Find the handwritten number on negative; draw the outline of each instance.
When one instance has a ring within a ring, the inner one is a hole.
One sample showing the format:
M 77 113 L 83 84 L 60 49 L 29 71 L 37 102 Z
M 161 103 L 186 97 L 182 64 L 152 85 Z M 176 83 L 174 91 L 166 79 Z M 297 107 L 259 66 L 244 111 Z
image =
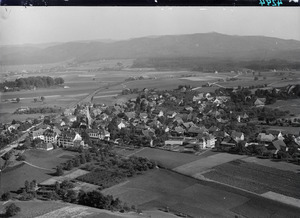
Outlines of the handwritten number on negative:
M 264 0 L 260 0 L 260 3 L 259 3 L 262 7 L 265 3 L 265 1 Z
M 282 5 L 282 3 L 283 5 L 282 0 L 277 0 L 277 2 L 278 6 Z

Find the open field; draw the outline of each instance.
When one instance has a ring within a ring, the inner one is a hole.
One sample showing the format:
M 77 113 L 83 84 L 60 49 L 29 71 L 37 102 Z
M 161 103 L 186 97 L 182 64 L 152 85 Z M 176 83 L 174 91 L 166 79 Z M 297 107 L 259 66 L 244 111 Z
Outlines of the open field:
M 202 174 L 204 172 L 211 169 L 211 168 L 219 165 L 225 163 L 230 162 L 230 161 L 246 157 L 247 156 L 232 155 L 234 154 L 224 153 L 218 153 L 213 155 L 212 155 L 183 165 L 177 167 L 173 169 L 177 172 L 197 178 L 197 176 Z
M 20 188 L 24 186 L 25 179 L 30 181 L 34 179 L 39 183 L 48 179 L 52 177 L 51 173 L 54 173 L 56 166 L 65 161 L 73 157 L 74 152 L 69 151 L 65 151 L 61 149 L 56 149 L 51 151 L 33 150 L 29 150 L 24 153 L 26 157 L 26 161 L 34 166 L 29 165 L 23 163 L 19 165 L 12 168 L 8 168 L 3 172 L 1 176 L 2 182 L 2 191 L 6 190 L 7 191 L 15 191 Z M 46 169 L 39 169 L 44 168 Z
M 274 104 L 270 105 L 266 105 L 266 107 L 274 109 L 278 109 L 282 111 L 290 111 L 291 114 L 295 114 L 296 116 L 300 115 L 300 99 L 290 99 L 285 101 L 283 100 L 277 100 Z
M 262 217 L 297 217 L 299 213 L 299 209 L 288 206 L 283 204 L 235 190 L 223 186 L 215 185 L 204 182 L 167 170 L 160 169 L 150 171 L 143 175 L 131 179 L 127 182 L 109 188 L 102 191 L 105 194 L 111 194 L 115 197 L 118 197 L 122 200 L 131 204 L 135 205 L 143 210 L 158 208 L 164 208 L 169 207 L 169 210 L 183 213 L 195 217 L 233 217 L 241 215 L 251 218 Z M 256 216 L 261 213 L 264 216 Z
M 157 164 L 169 169 L 173 169 L 174 168 L 193 161 L 200 159 L 200 157 L 192 154 L 181 153 L 175 152 L 165 151 L 160 149 L 144 148 L 139 151 L 137 150 L 133 151 L 119 150 L 119 153 L 125 155 L 129 155 L 133 153 L 134 153 L 135 156 L 141 157 L 145 157 L 149 159 L 157 162 Z
M 292 171 L 290 172 L 299 173 L 300 171 L 300 165 L 292 164 L 284 161 L 280 161 L 269 159 L 262 159 L 255 157 L 249 157 L 241 159 L 246 162 L 258 164 L 264 166 L 270 167 L 276 169 L 287 171 Z
M 33 167 L 26 164 L 22 164 L 17 166 L 12 170 L 8 171 L 1 174 L 1 191 L 5 192 L 6 191 L 15 191 L 22 187 L 24 187 L 24 183 L 26 180 L 31 181 L 35 179 L 38 183 L 43 181 L 52 177 L 49 173 L 52 173 L 47 170 L 44 170 Z
M 21 217 L 25 218 L 26 217 L 30 218 L 42 215 L 49 212 L 65 207 L 66 205 L 63 203 L 51 201 L 45 202 L 47 201 L 41 202 L 43 201 L 34 200 L 36 201 L 17 201 L 12 203 L 14 203 L 21 208 L 21 213 L 15 216 L 16 217 Z M 4 211 L 5 206 L 6 206 L 10 203 L 8 203 L 5 205 L 2 204 L 2 201 L 0 205 L 0 210 L 3 211 Z
M 104 190 L 103 193 L 107 194 L 111 194 L 130 204 L 136 205 L 143 210 L 144 209 L 150 209 L 154 207 L 162 208 L 168 206 L 172 210 L 183 212 L 194 217 L 200 217 L 204 215 L 209 215 L 209 217 L 215 217 L 225 215 L 224 217 L 228 217 L 229 213 L 232 217 L 234 215 L 227 210 L 231 207 L 237 206 L 247 201 L 247 198 L 225 192 L 218 190 L 213 190 L 209 187 L 200 185 L 196 180 L 165 170 L 160 169 L 147 172 L 147 173 L 142 176 L 135 177 L 127 183 L 125 183 L 121 186 L 115 186 Z M 224 196 L 229 200 L 226 201 L 222 200 Z M 209 206 L 213 202 L 214 207 Z
M 58 148 L 49 151 L 45 151 L 36 149 L 27 150 L 23 153 L 26 157 L 26 161 L 34 165 L 36 165 L 40 167 L 51 169 L 56 169 L 56 166 L 60 164 L 61 163 L 65 162 L 69 159 L 73 158 L 78 153 L 61 149 L 62 148 Z
M 61 202 L 51 201 L 42 201 L 35 200 L 31 201 L 26 202 L 18 201 L 12 202 L 21 208 L 21 212 L 13 217 L 20 218 L 30 218 L 37 217 L 41 218 L 56 217 L 64 218 L 73 217 L 84 218 L 82 217 L 94 218 L 98 217 L 105 218 L 127 218 L 131 217 L 134 218 L 141 217 L 141 218 L 145 217 L 149 217 L 148 214 L 155 214 L 155 212 L 150 211 L 145 213 L 144 215 L 139 215 L 133 212 L 129 213 L 124 213 L 124 214 L 117 212 L 112 212 L 105 210 L 78 205 L 65 203 Z M 156 211 L 162 216 L 158 216 L 168 218 L 175 217 L 164 213 Z M 0 207 L 0 211 L 4 211 L 6 205 L 2 205 L 1 201 Z
M 237 160 L 214 167 L 210 172 L 203 174 L 206 178 L 231 185 L 251 191 L 260 194 L 271 191 L 292 197 L 300 199 L 300 175 L 297 173 L 276 169 L 269 167 L 264 166 L 253 163 L 245 162 L 240 160 Z

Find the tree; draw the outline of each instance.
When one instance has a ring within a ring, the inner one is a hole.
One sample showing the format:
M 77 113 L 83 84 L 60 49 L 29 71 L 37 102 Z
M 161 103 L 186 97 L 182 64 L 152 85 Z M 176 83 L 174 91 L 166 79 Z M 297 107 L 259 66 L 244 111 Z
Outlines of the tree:
M 257 75 L 256 77 L 255 75 L 254 80 L 257 81 L 258 79 Z
M 57 193 L 60 189 L 60 183 L 57 181 L 56 181 L 55 186 L 55 190 Z
M 34 191 L 36 187 L 36 181 L 34 180 L 30 182 L 29 186 L 31 191 Z
M 79 167 L 81 163 L 79 157 L 75 157 L 74 160 L 74 164 L 73 162 L 74 167 Z
M 77 198 L 77 194 L 74 190 L 70 189 L 69 191 L 68 189 L 65 197 L 63 200 L 67 202 L 73 203 L 76 202 Z
M 33 99 L 35 104 L 37 102 L 37 98 L 36 98 Z
M 73 162 L 72 160 L 69 160 L 66 165 L 65 168 L 65 170 L 70 170 L 74 167 Z
M 57 166 L 55 175 L 58 176 L 62 176 L 64 174 L 63 170 L 61 166 Z
M 24 186 L 26 194 L 28 191 L 29 193 L 30 187 L 29 182 L 30 181 L 26 180 Z
M 44 96 L 41 96 L 41 101 L 44 102 L 45 98 Z
M 2 201 L 6 201 L 10 199 L 11 197 L 10 192 L 6 192 L 2 194 L 1 199 Z
M 21 102 L 20 101 L 20 98 L 16 98 L 17 103 Z
M 20 207 L 17 206 L 13 203 L 7 206 L 6 207 L 6 212 L 5 214 L 9 217 L 16 215 L 17 213 L 21 211 Z
M 86 163 L 86 159 L 84 154 L 81 154 L 80 157 L 80 162 L 81 164 L 85 164 Z

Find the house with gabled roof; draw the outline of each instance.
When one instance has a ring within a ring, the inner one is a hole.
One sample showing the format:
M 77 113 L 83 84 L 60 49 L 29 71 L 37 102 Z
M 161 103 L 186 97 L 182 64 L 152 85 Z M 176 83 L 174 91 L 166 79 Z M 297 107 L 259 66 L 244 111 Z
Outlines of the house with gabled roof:
M 182 123 L 182 126 L 187 129 L 189 129 L 191 127 L 197 127 L 197 125 L 190 121 L 191 122 L 186 122 Z
M 169 118 L 173 118 L 178 114 L 174 111 L 168 111 L 167 113 L 167 117 Z
M 270 144 L 267 146 L 268 151 L 269 150 L 275 150 L 274 154 L 277 154 L 279 150 L 280 151 L 281 150 L 286 151 L 287 147 L 284 141 L 282 140 L 276 140 L 274 141 Z
M 141 118 L 139 119 L 147 119 L 148 115 L 147 113 L 140 113 L 139 117 Z
M 231 135 L 232 139 L 236 142 L 243 141 L 244 139 L 244 134 L 242 132 L 238 132 L 234 130 L 235 131 L 232 131 Z
M 262 107 L 265 106 L 266 98 L 257 98 L 255 102 L 254 101 L 254 106 L 258 107 Z
M 136 113 L 133 111 L 131 112 L 125 112 L 125 116 L 129 119 L 128 120 L 134 119 L 136 117 Z
M 205 127 L 191 126 L 188 130 L 187 134 L 193 136 L 197 136 L 198 134 L 202 134 L 208 131 L 207 130 Z
M 183 119 L 179 116 L 176 115 L 173 122 L 177 124 L 178 125 L 182 124 L 183 123 Z
M 205 98 L 204 95 L 204 93 L 199 93 L 198 95 L 194 96 L 193 97 L 193 102 L 195 102 L 200 103 L 202 99 L 203 100 Z
M 126 122 L 122 119 L 121 119 L 117 121 L 117 125 L 118 129 L 121 129 L 126 127 Z
M 275 140 L 275 136 L 271 134 L 261 133 L 259 133 L 257 137 L 257 140 L 263 142 L 273 142 L 271 141 Z
M 152 110 L 152 114 L 158 117 L 162 117 L 164 114 L 162 110 L 155 109 L 153 112 Z
M 178 135 L 182 135 L 186 132 L 185 131 L 182 127 L 178 126 L 177 127 L 176 126 L 172 132 L 174 132 Z
M 31 135 L 33 140 L 37 138 L 39 138 L 43 140 L 44 140 L 44 138 L 43 134 L 46 130 L 47 129 L 40 128 L 39 129 L 31 131 Z
M 282 133 L 280 132 L 282 131 L 280 131 L 277 136 L 277 139 L 280 140 L 284 140 L 285 139 Z

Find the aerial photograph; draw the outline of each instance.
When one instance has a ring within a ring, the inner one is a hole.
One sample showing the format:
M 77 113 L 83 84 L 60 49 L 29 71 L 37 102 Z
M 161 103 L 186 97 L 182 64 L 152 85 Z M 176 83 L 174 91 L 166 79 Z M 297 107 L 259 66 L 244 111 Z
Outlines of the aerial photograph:
M 300 218 L 300 10 L 295 7 L 77 7 L 17 7 L 0 6 L 0 217 L 37 218 L 174 218 L 178 217 L 195 218 Z

